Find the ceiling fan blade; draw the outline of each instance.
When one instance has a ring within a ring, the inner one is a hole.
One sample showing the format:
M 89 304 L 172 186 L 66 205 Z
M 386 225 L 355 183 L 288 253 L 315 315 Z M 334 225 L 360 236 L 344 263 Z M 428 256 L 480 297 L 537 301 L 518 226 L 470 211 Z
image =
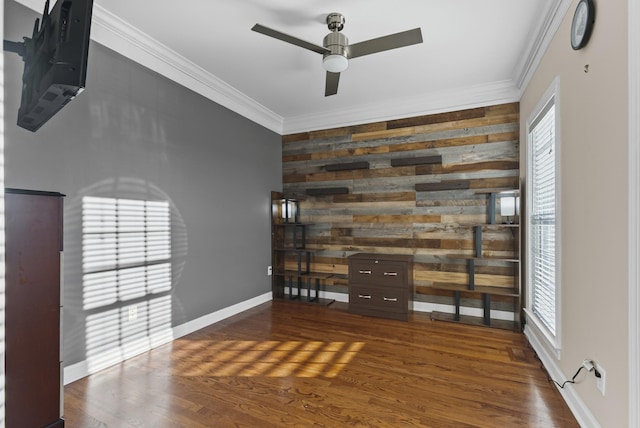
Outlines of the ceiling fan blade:
M 370 54 L 421 43 L 423 42 L 422 36 L 420 27 L 414 29 L 385 36 L 353 44 L 348 46 L 348 58 L 354 58 Z
M 280 40 L 291 44 L 304 48 L 320 54 L 328 53 L 331 51 L 328 49 L 311 43 L 286 34 L 259 24 L 255 24 L 251 30 L 260 33 Z
M 336 73 L 327 71 L 326 76 L 325 92 L 325 96 L 328 96 L 337 94 L 338 86 L 340 75 L 340 73 Z

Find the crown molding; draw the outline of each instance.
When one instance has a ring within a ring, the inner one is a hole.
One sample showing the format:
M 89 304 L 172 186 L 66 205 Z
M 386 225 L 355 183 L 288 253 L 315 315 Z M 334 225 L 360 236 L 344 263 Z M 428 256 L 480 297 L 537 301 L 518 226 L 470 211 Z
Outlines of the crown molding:
M 512 80 L 496 82 L 485 85 L 436 92 L 346 109 L 284 118 L 246 95 L 108 11 L 99 5 L 94 4 L 91 34 L 91 39 L 179 84 L 281 135 L 312 130 L 323 129 L 402 118 L 518 101 L 571 4 L 571 0 L 554 0 L 541 24 L 526 54 L 522 57 Z M 35 11 L 42 7 L 42 0 L 15 0 L 19 3 Z
M 280 116 L 149 36 L 98 5 L 94 5 L 92 28 L 92 39 L 178 83 L 243 116 L 281 135 L 289 133 L 338 127 L 357 123 L 381 121 L 495 104 L 518 101 L 521 95 L 511 81 L 499 82 L 481 86 L 433 93 L 391 101 L 383 101 L 354 108 L 287 118 Z
M 490 84 L 429 93 L 393 100 L 383 100 L 377 103 L 349 109 L 334 110 L 319 114 L 303 115 L 285 118 L 283 131 L 283 135 L 314 130 L 341 127 L 357 124 L 368 123 L 432 114 L 478 107 L 520 101 L 520 92 L 510 80 Z
M 514 72 L 513 80 L 522 95 L 522 93 L 530 81 L 559 28 L 565 16 L 571 5 L 572 0 L 554 0 L 549 6 L 539 23 L 535 34 L 530 38 L 530 42 L 528 47 L 521 58 Z
M 283 118 L 202 68 L 108 11 L 95 3 L 93 9 L 91 32 L 91 39 L 113 50 L 139 64 L 257 123 L 281 135 L 283 127 Z M 15 0 L 19 3 L 35 11 L 42 7 L 42 0 Z

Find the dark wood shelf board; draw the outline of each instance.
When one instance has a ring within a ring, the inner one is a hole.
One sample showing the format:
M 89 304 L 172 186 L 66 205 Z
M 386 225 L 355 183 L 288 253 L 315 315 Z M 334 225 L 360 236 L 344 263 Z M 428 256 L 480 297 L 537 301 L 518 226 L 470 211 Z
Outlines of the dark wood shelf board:
M 513 258 L 489 257 L 482 257 L 470 256 L 455 254 L 446 254 L 445 257 L 455 259 L 467 260 L 488 261 L 497 261 L 513 263 L 519 263 L 520 261 L 519 259 Z
M 288 270 L 284 272 L 276 272 L 273 274 L 277 276 L 292 277 L 296 277 L 314 279 L 326 279 L 330 278 L 334 275 L 330 273 L 320 272 L 301 272 L 299 275 L 298 272 L 294 270 Z
M 5 193 L 16 194 L 32 195 L 37 196 L 47 196 L 60 197 L 64 197 L 67 195 L 57 192 L 47 191 L 35 190 L 25 189 L 9 188 L 5 188 Z
M 490 320 L 490 324 L 485 324 L 483 317 L 479 317 L 464 315 L 460 315 L 458 320 L 455 319 L 455 314 L 452 314 L 435 311 L 431 313 L 431 319 L 437 321 L 455 322 L 469 325 L 473 325 L 485 327 L 490 327 L 514 331 L 520 331 L 518 323 L 514 321 L 499 320 L 493 319 Z
M 426 191 L 435 191 L 456 190 L 460 189 L 465 190 L 470 188 L 470 180 L 451 180 L 447 181 L 438 182 L 430 183 L 419 183 L 415 185 L 415 189 L 417 192 Z
M 504 228 L 520 228 L 520 224 L 518 223 L 479 223 L 475 224 L 459 224 L 460 227 L 472 227 L 493 228 L 497 229 Z
M 303 253 L 301 252 L 315 253 L 322 250 L 318 250 L 303 248 L 274 248 L 273 251 L 284 252 L 290 252 Z
M 360 162 L 344 163 L 335 164 L 331 164 L 325 165 L 324 169 L 330 172 L 339 171 L 356 170 L 369 169 L 370 166 L 369 162 L 364 161 Z
M 510 287 L 475 286 L 474 289 L 469 289 L 467 285 L 457 284 L 438 284 L 431 286 L 422 286 L 417 289 L 419 294 L 429 294 L 425 293 L 430 289 L 442 291 L 454 292 L 458 291 L 464 294 L 473 295 L 479 295 L 486 294 L 498 296 L 515 297 L 519 297 L 519 293 L 514 288 Z
M 506 194 L 510 192 L 517 196 L 518 194 L 519 196 L 519 191 L 518 189 L 508 188 L 494 188 L 492 189 L 479 189 L 474 192 L 477 194 L 497 194 L 495 195 L 502 193 Z
M 434 155 L 432 156 L 427 156 L 407 158 L 391 159 L 391 167 L 406 166 L 422 165 L 429 164 L 442 164 L 442 155 Z
M 337 195 L 341 195 L 350 193 L 348 187 L 336 187 L 334 188 L 320 188 L 306 189 L 305 193 L 309 196 L 316 196 Z
M 286 294 L 284 298 L 274 298 L 273 301 L 284 302 L 289 302 L 298 304 L 301 303 L 316 305 L 323 306 L 328 306 L 335 302 L 335 299 L 317 298 L 313 300 L 308 300 L 306 296 L 295 297 L 290 299 Z

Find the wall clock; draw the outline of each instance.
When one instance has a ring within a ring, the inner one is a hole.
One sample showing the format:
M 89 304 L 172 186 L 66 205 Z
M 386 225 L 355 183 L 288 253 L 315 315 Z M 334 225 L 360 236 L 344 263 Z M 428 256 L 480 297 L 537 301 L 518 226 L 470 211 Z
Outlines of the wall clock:
M 575 10 L 571 27 L 571 45 L 574 50 L 578 50 L 584 47 L 587 43 L 591 34 L 595 19 L 595 6 L 593 0 L 580 0 Z

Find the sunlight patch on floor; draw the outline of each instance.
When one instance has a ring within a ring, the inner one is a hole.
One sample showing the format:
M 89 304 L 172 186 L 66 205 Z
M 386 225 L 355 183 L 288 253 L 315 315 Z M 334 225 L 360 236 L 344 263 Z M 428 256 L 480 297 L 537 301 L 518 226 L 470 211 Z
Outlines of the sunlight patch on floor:
M 186 365 L 181 375 L 189 376 L 227 377 L 231 376 L 248 377 L 325 377 L 329 378 L 336 377 L 356 356 L 361 349 L 365 346 L 365 342 L 327 342 L 313 341 L 309 342 L 295 341 L 223 341 L 209 344 L 198 343 L 197 346 L 186 344 L 184 348 L 177 350 Z

